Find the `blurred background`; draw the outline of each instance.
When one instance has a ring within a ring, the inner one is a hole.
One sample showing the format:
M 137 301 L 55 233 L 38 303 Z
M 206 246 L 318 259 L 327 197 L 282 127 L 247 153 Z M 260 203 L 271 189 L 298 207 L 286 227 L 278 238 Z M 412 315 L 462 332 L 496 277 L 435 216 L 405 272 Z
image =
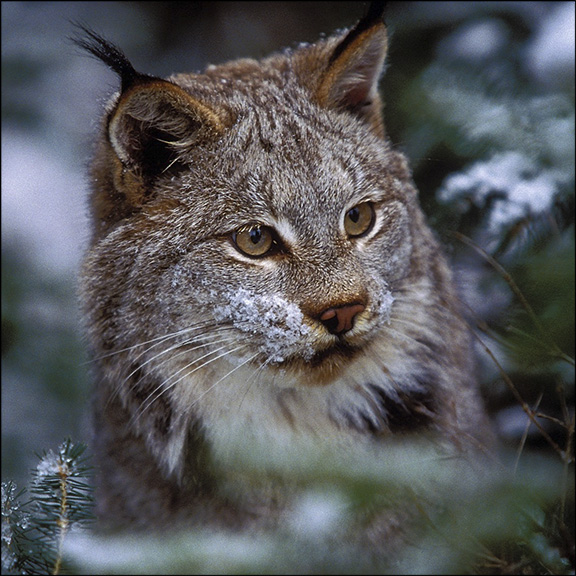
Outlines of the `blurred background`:
M 392 38 L 383 85 L 387 129 L 393 142 L 409 156 L 424 208 L 451 256 L 473 324 L 489 352 L 480 343 L 482 390 L 501 437 L 513 449 L 551 451 L 550 443 L 528 420 L 504 375 L 513 382 L 524 401 L 538 412 L 542 428 L 561 449 L 573 437 L 574 371 L 574 259 L 574 2 L 390 2 L 387 19 Z M 67 38 L 76 33 L 72 22 L 84 23 L 122 47 L 138 71 L 165 76 L 244 56 L 259 57 L 353 24 L 365 10 L 364 2 L 2 2 L 2 478 L 25 484 L 37 452 L 58 446 L 67 435 L 76 441 L 88 441 L 89 369 L 83 350 L 76 296 L 76 274 L 88 237 L 86 169 L 97 124 L 105 102 L 118 86 L 117 78 L 105 66 L 81 53 Z M 490 258 L 495 258 L 513 279 L 531 307 L 526 308 Z M 487 253 L 482 255 L 454 232 L 464 234 Z

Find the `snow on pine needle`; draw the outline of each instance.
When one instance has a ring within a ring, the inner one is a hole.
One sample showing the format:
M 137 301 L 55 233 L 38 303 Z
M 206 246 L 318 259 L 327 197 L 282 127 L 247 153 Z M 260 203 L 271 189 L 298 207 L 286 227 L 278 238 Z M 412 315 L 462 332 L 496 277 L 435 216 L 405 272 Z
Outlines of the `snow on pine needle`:
M 36 468 L 32 473 L 32 480 L 28 492 L 24 489 L 16 494 L 16 487 L 12 482 L 2 483 L 2 573 L 16 574 L 37 573 L 59 574 L 62 568 L 62 552 L 65 538 L 72 529 L 82 527 L 93 518 L 92 507 L 93 502 L 92 491 L 89 481 L 91 469 L 84 454 L 86 446 L 82 444 L 75 445 L 68 439 L 62 443 L 57 452 L 50 450 L 42 455 Z M 27 494 L 30 499 L 22 504 L 23 496 Z

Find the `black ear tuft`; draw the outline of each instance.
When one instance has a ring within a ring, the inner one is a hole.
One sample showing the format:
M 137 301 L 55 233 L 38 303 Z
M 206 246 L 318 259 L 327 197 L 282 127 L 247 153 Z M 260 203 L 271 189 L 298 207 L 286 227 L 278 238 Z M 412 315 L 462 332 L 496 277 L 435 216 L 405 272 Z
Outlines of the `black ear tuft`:
M 132 65 L 124 53 L 116 46 L 85 25 L 73 23 L 83 33 L 82 36 L 71 37 L 70 40 L 75 44 L 106 64 L 121 77 L 121 88 L 122 92 L 136 83 L 154 79 L 153 77 L 137 72 Z
M 365 21 L 368 25 L 372 25 L 376 21 L 385 21 L 385 17 L 388 1 L 372 1 L 369 6 L 364 17 L 363 16 L 362 21 Z
M 330 63 L 334 62 L 361 34 L 378 23 L 384 23 L 387 4 L 387 1 L 372 1 L 368 7 L 365 14 L 352 30 L 348 33 L 341 43 L 336 48 L 331 56 Z

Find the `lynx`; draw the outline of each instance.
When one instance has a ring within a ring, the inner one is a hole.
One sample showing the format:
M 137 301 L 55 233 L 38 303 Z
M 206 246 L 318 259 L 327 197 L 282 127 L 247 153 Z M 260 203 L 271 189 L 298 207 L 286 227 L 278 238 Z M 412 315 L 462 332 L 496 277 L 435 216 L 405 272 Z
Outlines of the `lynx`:
M 108 101 L 91 169 L 92 238 L 81 272 L 81 295 L 90 351 L 95 364 L 94 445 L 99 467 L 97 492 L 98 512 L 103 525 L 121 527 L 209 526 L 241 528 L 278 525 L 290 503 L 293 471 L 307 464 L 298 458 L 310 447 L 324 449 L 328 458 L 363 451 L 382 458 L 394 439 L 431 438 L 462 453 L 476 450 L 486 439 L 487 423 L 475 381 L 472 345 L 445 257 L 424 217 L 405 157 L 386 138 L 378 87 L 388 45 L 382 4 L 376 1 L 353 28 L 258 60 L 242 59 L 162 79 L 137 72 L 118 48 L 87 28 L 76 43 L 113 69 L 120 77 L 121 89 Z M 257 475 L 243 471 L 242 464 L 249 455 L 258 457 Z

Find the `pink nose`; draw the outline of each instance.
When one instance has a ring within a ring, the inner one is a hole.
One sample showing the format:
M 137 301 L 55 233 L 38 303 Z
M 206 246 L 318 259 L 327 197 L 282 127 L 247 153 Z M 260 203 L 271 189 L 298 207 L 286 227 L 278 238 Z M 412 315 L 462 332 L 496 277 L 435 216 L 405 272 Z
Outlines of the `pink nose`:
M 330 333 L 337 335 L 342 334 L 352 329 L 355 316 L 360 313 L 365 309 L 364 305 L 356 303 L 337 307 L 328 308 L 320 314 L 319 319 Z

